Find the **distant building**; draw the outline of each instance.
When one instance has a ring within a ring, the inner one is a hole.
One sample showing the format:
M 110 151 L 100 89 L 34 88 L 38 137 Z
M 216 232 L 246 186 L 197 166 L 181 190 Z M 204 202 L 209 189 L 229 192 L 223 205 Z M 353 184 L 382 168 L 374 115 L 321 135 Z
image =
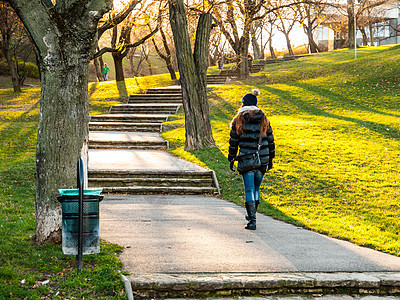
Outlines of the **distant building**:
M 390 44 L 400 44 L 400 30 L 399 26 L 400 22 L 400 13 L 399 4 L 397 3 L 393 5 L 380 6 L 379 8 L 372 10 L 371 15 L 368 17 L 364 16 L 357 21 L 357 45 L 371 45 L 371 36 L 370 32 L 372 31 L 373 46 L 376 46 Z M 329 51 L 340 48 L 346 47 L 347 41 L 347 16 L 336 14 L 326 15 L 325 21 L 317 28 L 315 36 L 319 48 L 323 51 Z M 358 29 L 362 23 L 362 30 Z

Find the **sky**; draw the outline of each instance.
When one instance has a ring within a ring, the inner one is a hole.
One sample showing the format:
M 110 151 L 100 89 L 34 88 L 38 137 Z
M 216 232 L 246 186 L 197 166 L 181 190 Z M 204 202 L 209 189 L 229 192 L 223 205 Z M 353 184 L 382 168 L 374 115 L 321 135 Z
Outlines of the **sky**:
M 304 30 L 299 25 L 295 25 L 290 35 L 290 40 L 293 47 L 301 45 L 308 44 L 308 40 L 306 35 L 304 34 Z M 275 50 L 280 51 L 287 49 L 286 40 L 283 34 L 279 32 L 274 33 L 273 42 L 273 46 Z M 128 0 L 113 0 L 114 6 L 117 9 L 121 9 L 130 1 Z

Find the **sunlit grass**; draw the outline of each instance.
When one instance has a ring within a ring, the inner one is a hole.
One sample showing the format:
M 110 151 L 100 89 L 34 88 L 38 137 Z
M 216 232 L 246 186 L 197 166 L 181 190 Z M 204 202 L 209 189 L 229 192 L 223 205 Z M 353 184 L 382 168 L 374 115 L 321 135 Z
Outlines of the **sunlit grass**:
M 48 244 L 41 246 L 35 246 L 32 242 L 32 237 L 35 233 L 35 212 L 34 205 L 35 183 L 35 159 L 40 103 L 40 88 L 25 89 L 20 93 L 15 93 L 10 89 L 0 89 L 0 287 L 0 299 L 38 299 L 43 298 L 66 299 L 125 299 L 125 294 L 118 270 L 122 269 L 122 264 L 119 260 L 117 254 L 122 250 L 120 246 L 101 241 L 101 254 L 84 256 L 84 270 L 81 274 L 76 274 L 76 264 L 74 256 L 66 256 L 62 254 L 61 245 Z M 89 87 L 95 96 L 90 97 L 89 104 L 92 113 L 104 113 L 108 111 L 110 105 L 116 103 L 122 103 L 115 80 L 99 84 L 100 88 Z M 145 89 L 147 84 L 151 87 L 159 85 L 168 85 L 167 76 L 155 76 L 147 79 L 127 80 L 127 93 L 133 93 Z
M 209 99 L 214 139 L 219 148 L 190 152 L 203 164 L 215 170 L 221 186 L 223 198 L 243 204 L 244 199 L 241 178 L 238 174 L 229 171 L 227 157 L 229 134 L 229 123 L 241 104 L 241 97 L 255 87 L 260 88 L 259 106 L 265 110 L 271 121 L 276 141 L 277 153 L 273 170 L 266 175 L 262 187 L 262 211 L 275 217 L 330 235 L 400 256 L 400 223 L 397 219 L 400 207 L 399 185 L 400 145 L 400 47 L 383 46 L 358 49 L 358 59 L 354 61 L 354 51 L 344 50 L 319 54 L 280 64 L 268 65 L 257 79 L 216 87 L 209 90 Z M 175 130 L 173 147 L 181 149 L 184 142 L 183 131 Z M 165 125 L 165 129 L 182 124 L 181 120 L 177 119 Z M 171 133 L 167 131 L 162 135 L 169 139 Z
M 120 87 L 116 81 L 94 82 L 89 84 L 89 96 L 91 100 L 101 99 L 102 100 L 110 98 L 119 98 L 123 99 L 131 94 L 144 93 L 147 88 L 150 88 L 163 86 L 167 86 L 172 84 L 169 74 L 163 74 L 157 75 L 143 77 L 127 78 L 125 81 L 125 85 L 121 84 Z

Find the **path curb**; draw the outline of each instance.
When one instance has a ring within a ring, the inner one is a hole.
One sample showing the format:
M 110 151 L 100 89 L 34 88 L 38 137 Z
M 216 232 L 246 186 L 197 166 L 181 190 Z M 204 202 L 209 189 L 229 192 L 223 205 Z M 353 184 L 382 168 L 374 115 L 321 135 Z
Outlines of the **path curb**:
M 308 294 L 323 294 L 327 293 L 332 294 L 351 294 L 396 295 L 400 295 L 400 272 L 369 272 L 365 273 L 250 273 L 244 274 L 228 273 L 206 274 L 154 274 L 132 275 L 128 278 L 131 283 L 133 294 L 138 298 L 184 296 L 189 297 L 219 295 L 217 296 L 256 295 L 291 294 L 297 293 Z

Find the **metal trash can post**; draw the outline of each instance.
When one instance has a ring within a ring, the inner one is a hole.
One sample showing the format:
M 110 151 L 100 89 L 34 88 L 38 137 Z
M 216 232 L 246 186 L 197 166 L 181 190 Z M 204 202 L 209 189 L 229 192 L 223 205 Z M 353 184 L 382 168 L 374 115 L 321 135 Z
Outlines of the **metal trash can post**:
M 78 159 L 77 170 L 77 181 L 79 192 L 79 225 L 78 246 L 78 253 L 77 258 L 78 272 L 81 272 L 83 265 L 83 211 L 83 192 L 84 176 L 84 172 L 83 161 L 81 157 Z
M 99 203 L 104 198 L 100 194 L 103 188 L 84 189 L 84 168 L 82 158 L 79 158 L 77 165 L 77 179 L 78 189 L 59 189 L 60 196 L 56 197 L 62 205 L 62 250 L 64 255 L 76 255 L 78 273 L 82 270 L 83 264 L 83 255 L 100 253 L 99 220 Z

